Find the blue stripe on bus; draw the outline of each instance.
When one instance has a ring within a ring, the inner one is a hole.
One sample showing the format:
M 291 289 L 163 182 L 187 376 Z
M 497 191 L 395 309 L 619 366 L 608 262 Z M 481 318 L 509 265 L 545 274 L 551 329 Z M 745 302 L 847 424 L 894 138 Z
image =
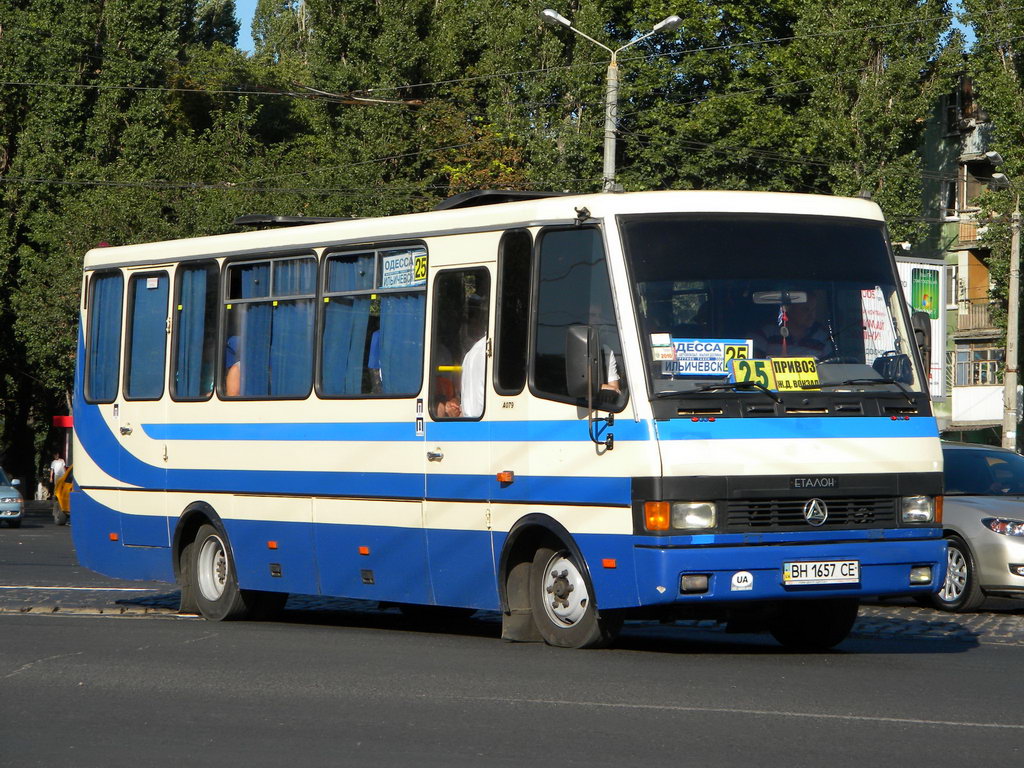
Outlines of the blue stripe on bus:
M 235 492 L 286 495 L 421 499 L 425 497 L 481 501 L 493 498 L 508 502 L 630 504 L 630 478 L 543 476 L 517 477 L 515 483 L 503 487 L 493 475 L 449 474 L 430 475 L 430 481 L 425 480 L 425 466 L 413 472 L 349 472 L 270 470 L 166 469 L 145 463 L 129 452 L 114 435 L 103 418 L 98 407 L 80 401 L 76 410 L 76 432 L 87 455 L 108 475 L 122 482 L 143 488 L 203 492 Z M 426 482 L 430 483 L 430 494 L 426 494 Z
M 452 442 L 572 442 L 589 440 L 586 421 L 546 420 L 542 421 L 496 421 L 427 423 L 426 438 L 417 436 L 412 422 L 194 423 L 142 424 L 145 434 L 153 440 L 240 441 L 419 442 L 425 439 Z M 660 440 L 670 440 L 938 437 L 937 426 L 933 417 L 894 419 L 886 417 L 800 417 L 779 419 L 717 419 L 713 422 L 678 419 L 653 422 Z M 601 429 L 615 433 L 616 441 L 642 441 L 650 438 L 649 423 L 619 420 L 610 428 Z
M 806 535 L 789 533 L 790 541 L 767 546 L 660 547 L 649 538 L 626 534 L 578 534 L 573 537 L 588 564 L 597 604 L 609 609 L 694 602 L 879 595 L 934 592 L 945 576 L 945 541 L 940 538 L 921 539 L 828 541 L 808 548 Z M 498 532 L 334 524 L 224 519 L 234 553 L 240 585 L 244 588 L 402 602 L 431 603 L 493 609 L 498 607 L 495 555 L 503 549 L 507 534 Z M 170 547 L 128 546 L 108 535 L 124 529 L 127 517 L 76 490 L 72 506 L 80 523 L 71 527 L 80 564 L 115 577 L 174 581 Z M 814 560 L 857 560 L 861 570 L 858 584 L 784 586 L 781 575 L 784 562 Z M 680 573 L 709 574 L 709 591 L 697 595 L 679 594 Z M 931 565 L 932 583 L 911 588 L 908 578 L 911 565 Z M 750 590 L 733 589 L 732 575 L 745 570 Z M 153 518 L 173 527 L 176 518 Z M 278 549 L 266 549 L 266 540 L 277 541 Z
M 281 442 L 304 441 L 339 442 L 422 442 L 426 439 L 454 442 L 577 442 L 589 440 L 587 421 L 546 420 L 542 421 L 492 421 L 427 423 L 425 436 L 416 436 L 414 422 L 343 422 L 333 423 L 313 422 L 291 423 L 144 423 L 142 428 L 148 437 L 155 440 L 228 441 L 272 441 Z M 617 441 L 650 439 L 650 431 L 647 422 L 617 421 L 609 431 L 613 432 Z
M 659 440 L 773 439 L 822 438 L 868 438 L 921 437 L 938 438 L 938 430 L 934 417 L 917 417 L 893 419 L 888 417 L 795 417 L 791 418 L 721 419 L 696 421 L 681 419 L 654 422 Z

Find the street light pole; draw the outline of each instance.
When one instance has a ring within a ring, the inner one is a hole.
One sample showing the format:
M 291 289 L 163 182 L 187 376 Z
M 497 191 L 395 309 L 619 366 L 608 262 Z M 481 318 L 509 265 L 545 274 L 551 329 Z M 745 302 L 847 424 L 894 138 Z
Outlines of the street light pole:
M 1018 424 L 1017 395 L 1019 366 L 1018 359 L 1020 268 L 1020 233 L 1021 227 L 1020 196 L 1017 192 L 1015 207 L 1011 219 L 1011 236 L 1010 269 L 1008 295 L 1007 336 L 1004 367 L 1004 407 L 1002 437 L 1002 446 L 1015 451 L 1017 446 L 1017 428 Z
M 622 51 L 640 42 L 657 33 L 673 31 L 681 25 L 682 21 L 678 15 L 669 16 L 658 23 L 648 32 L 638 37 L 617 49 L 613 49 L 575 28 L 572 22 L 551 9 L 544 9 L 540 14 L 543 21 L 553 26 L 563 26 L 608 52 L 611 58 L 606 74 L 606 85 L 602 188 L 605 193 L 615 191 L 616 163 L 615 159 L 617 130 L 618 86 L 618 70 L 617 55 Z

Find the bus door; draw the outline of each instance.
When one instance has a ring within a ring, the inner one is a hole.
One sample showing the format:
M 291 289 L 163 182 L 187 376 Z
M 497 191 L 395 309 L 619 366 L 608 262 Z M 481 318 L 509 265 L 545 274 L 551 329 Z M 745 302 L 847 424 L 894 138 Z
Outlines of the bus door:
M 117 427 L 120 446 L 121 479 L 129 485 L 144 486 L 146 491 L 124 488 L 120 491 L 121 531 L 123 545 L 168 547 L 170 539 L 166 510 L 166 444 L 147 435 L 146 426 L 162 424 L 166 421 L 166 366 L 169 331 L 169 276 L 167 270 L 148 270 L 129 273 L 127 282 L 124 357 L 121 394 L 116 405 L 118 413 Z
M 469 607 L 493 607 L 496 603 L 489 525 L 489 498 L 493 477 L 490 473 L 490 424 L 486 414 L 495 404 L 489 381 L 490 357 L 489 317 L 492 303 L 490 272 L 484 267 L 441 270 L 434 279 L 425 442 L 426 470 L 423 519 L 426 532 L 434 601 L 438 604 Z

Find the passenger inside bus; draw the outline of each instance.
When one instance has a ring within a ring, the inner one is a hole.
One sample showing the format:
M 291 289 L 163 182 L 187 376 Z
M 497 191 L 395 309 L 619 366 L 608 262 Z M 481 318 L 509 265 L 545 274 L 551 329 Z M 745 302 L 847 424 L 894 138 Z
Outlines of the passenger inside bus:
M 236 397 L 240 395 L 241 387 L 241 378 L 240 357 L 238 348 L 240 341 L 238 336 L 230 336 L 227 341 L 225 347 L 225 369 L 226 369 L 224 386 L 225 390 L 225 395 L 231 397 Z
M 483 412 L 485 383 L 487 312 L 486 299 L 478 294 L 472 294 L 467 298 L 464 327 L 458 336 L 466 339 L 469 346 L 461 361 L 458 394 L 454 392 L 438 405 L 437 416 L 444 418 L 479 418 Z

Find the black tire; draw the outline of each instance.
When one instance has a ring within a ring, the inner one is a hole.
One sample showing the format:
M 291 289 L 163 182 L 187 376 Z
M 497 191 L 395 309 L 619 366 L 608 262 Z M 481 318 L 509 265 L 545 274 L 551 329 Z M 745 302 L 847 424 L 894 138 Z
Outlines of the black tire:
M 205 524 L 199 528 L 195 539 L 186 551 L 190 551 L 189 575 L 194 586 L 195 603 L 201 615 L 208 620 L 216 621 L 233 620 L 246 618 L 252 610 L 238 586 L 233 558 L 226 535 L 210 524 Z
M 614 640 L 622 622 L 600 614 L 593 596 L 593 589 L 586 574 L 569 551 L 559 544 L 555 546 L 542 546 L 536 550 L 531 568 L 529 592 L 531 612 L 539 633 L 548 645 L 567 648 L 595 648 L 607 646 Z
M 984 602 L 985 596 L 978 582 L 975 561 L 969 547 L 961 537 L 952 534 L 947 540 L 947 571 L 946 578 L 939 592 L 929 596 L 929 604 L 935 609 L 950 612 L 967 612 L 975 610 Z
M 842 642 L 850 633 L 858 614 L 859 604 L 856 599 L 828 599 L 824 600 L 796 600 L 782 604 L 779 611 L 769 622 L 769 631 L 778 642 L 788 649 L 807 652 L 827 651 Z
M 191 541 L 184 546 L 179 557 L 179 571 L 178 582 L 180 591 L 179 614 L 193 615 L 201 613 L 196 598 L 196 590 L 193 572 L 193 553 L 195 542 Z
M 66 524 L 68 520 L 68 515 L 62 509 L 59 501 L 55 499 L 53 503 L 53 518 L 55 525 L 62 526 Z

